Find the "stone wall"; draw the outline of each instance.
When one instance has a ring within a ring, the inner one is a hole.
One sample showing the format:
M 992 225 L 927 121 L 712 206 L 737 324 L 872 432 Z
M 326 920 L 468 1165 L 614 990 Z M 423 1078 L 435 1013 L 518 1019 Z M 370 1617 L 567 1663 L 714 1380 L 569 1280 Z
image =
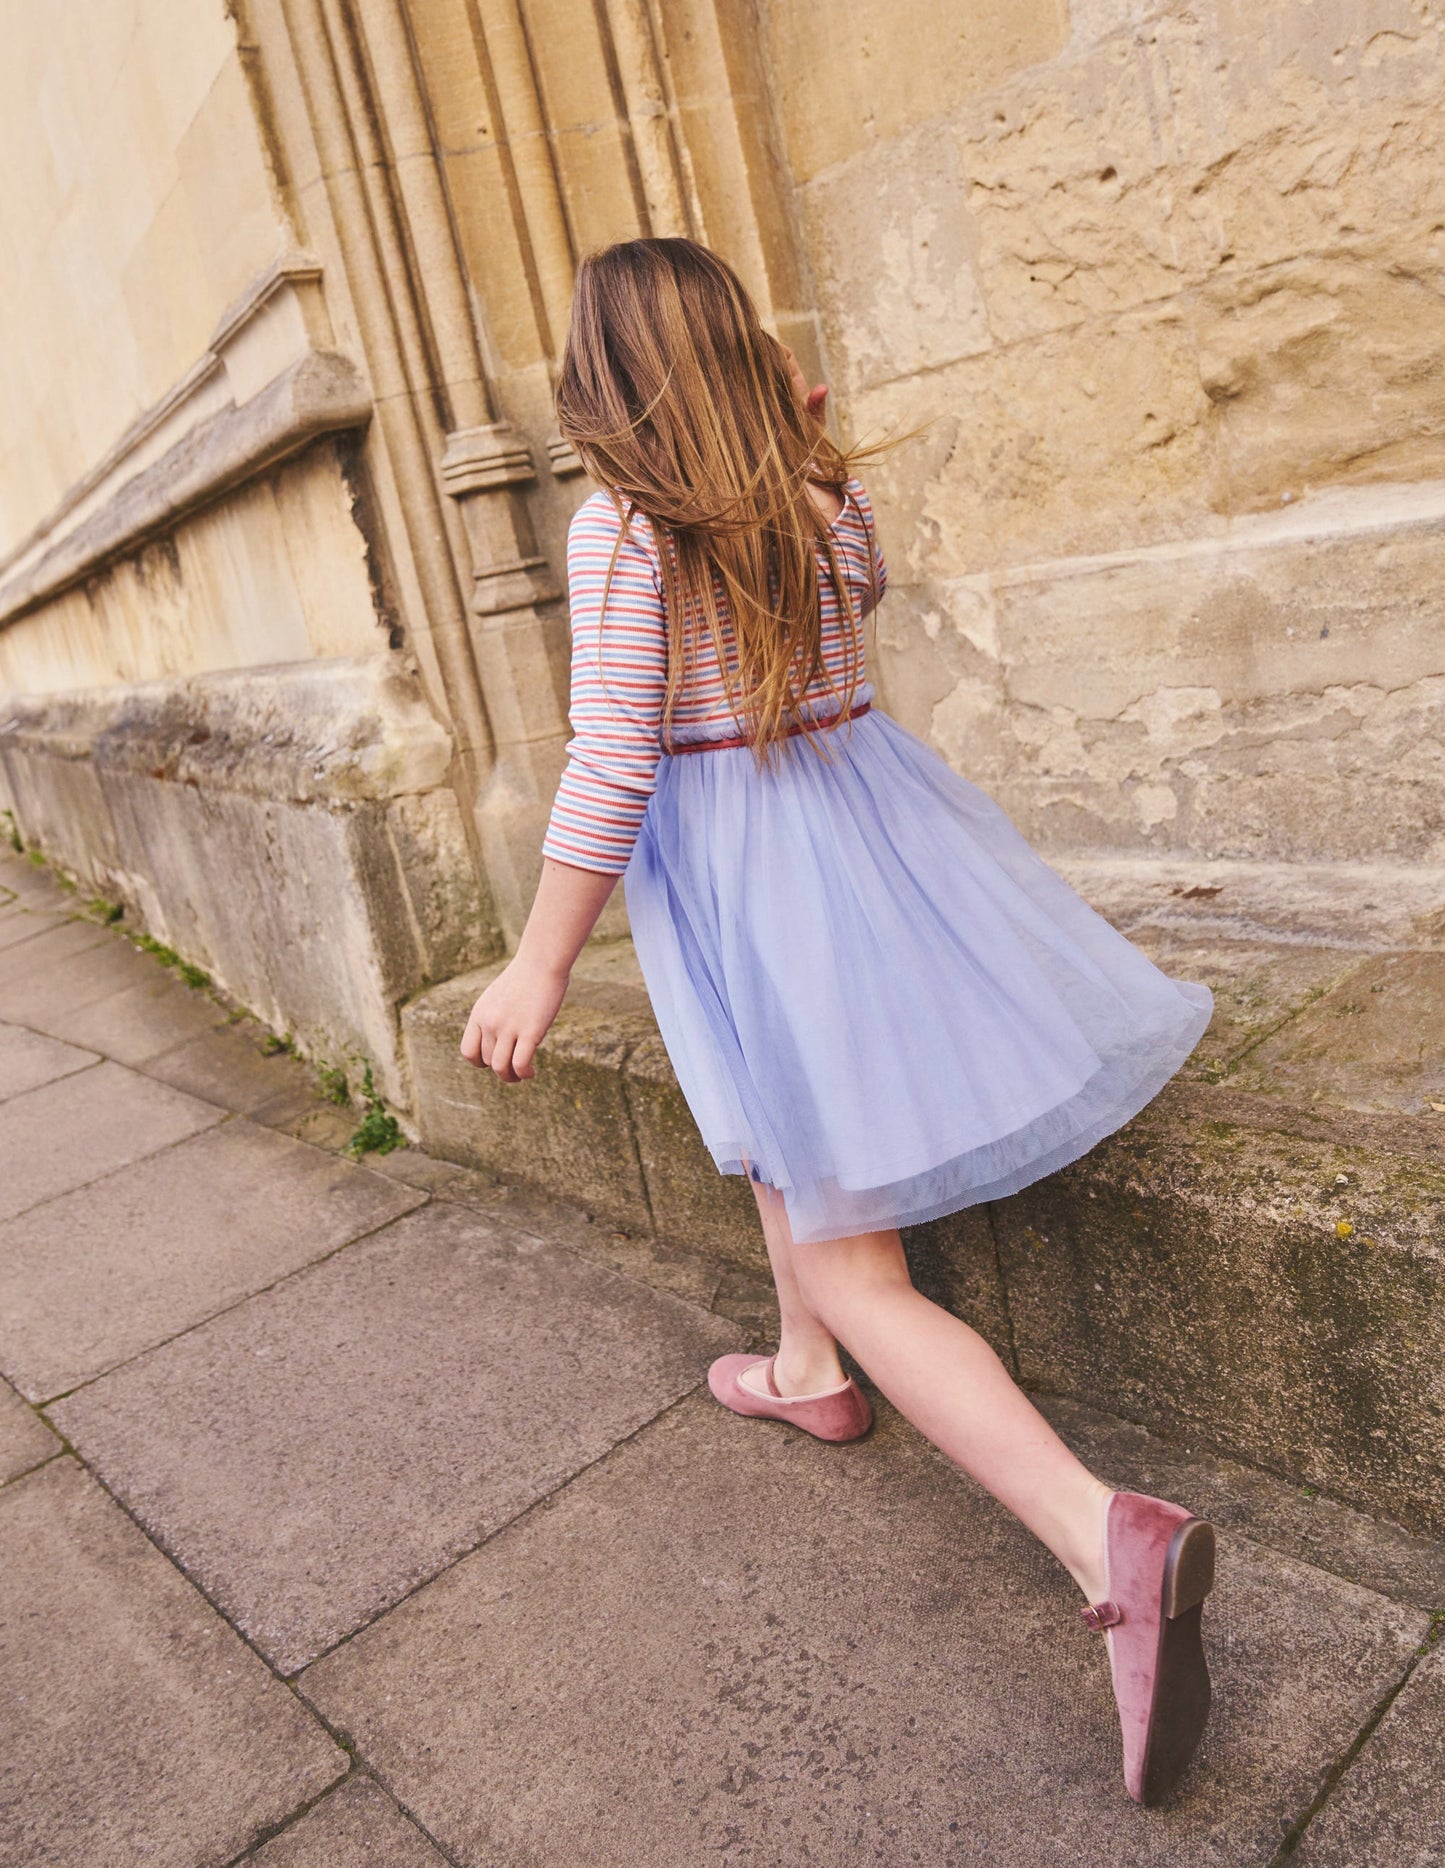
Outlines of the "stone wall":
M 578 259 L 613 238 L 686 232 L 726 253 L 855 440 L 922 426 L 922 435 L 867 468 L 892 572 L 873 656 L 885 704 L 1003 803 L 1045 850 L 1282 861 L 1440 862 L 1445 535 L 1445 184 L 1438 161 L 1445 69 L 1435 0 L 1215 0 L 1146 10 L 1122 0 L 860 0 L 844 9 L 747 0 L 92 0 L 11 10 L 0 24 L 0 147 L 8 290 L 0 313 L 0 797 L 28 836 L 318 1050 L 365 1051 L 395 1098 L 408 1098 L 398 1007 L 444 970 L 494 959 L 521 929 L 567 736 L 564 533 L 586 485 L 550 404 Z M 302 977 L 318 898 L 345 903 L 345 959 Z M 620 891 L 599 933 L 625 931 Z M 376 753 L 358 791 L 353 750 Z
M 375 399 L 361 347 L 342 348 L 321 265 L 307 249 L 261 116 L 254 54 L 222 1 L 98 0 L 76 7 L 11 9 L 0 28 L 0 145 L 7 282 L 0 309 L 0 802 L 25 840 L 215 978 L 316 1058 L 373 1064 L 379 1088 L 403 1108 L 411 1097 L 397 1034 L 397 1007 L 410 993 L 498 950 L 500 937 L 457 786 L 455 734 L 428 694 L 415 610 L 377 510 L 387 465 L 367 445 Z
M 1445 462 L 1445 173 L 1436 157 L 1445 121 L 1439 9 L 1402 0 L 1199 6 L 865 4 L 821 11 L 769 0 L 763 9 L 774 96 L 816 291 L 828 364 L 850 432 L 930 424 L 928 434 L 871 471 L 895 574 L 879 633 L 885 693 L 897 712 L 1003 801 L 1042 844 L 1291 858 L 1386 854 L 1439 861 L 1442 844 L 1437 716 L 1445 665 L 1440 482 Z
M 289 236 L 275 200 L 232 25 L 221 3 L 175 4 L 173 0 L 80 0 L 76 5 L 7 7 L 0 35 L 0 175 L 4 176 L 5 286 L 0 303 L 0 554 L 7 553 L 54 513 L 135 421 L 167 393 L 204 350 L 222 313 L 286 247 Z

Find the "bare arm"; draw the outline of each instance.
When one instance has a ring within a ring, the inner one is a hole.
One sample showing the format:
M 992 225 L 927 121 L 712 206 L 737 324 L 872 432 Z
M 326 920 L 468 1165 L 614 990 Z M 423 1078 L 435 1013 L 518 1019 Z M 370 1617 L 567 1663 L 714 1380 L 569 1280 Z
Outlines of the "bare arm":
M 541 880 L 515 956 L 475 1002 L 461 1045 L 461 1054 L 469 1063 L 491 1069 L 502 1082 L 514 1083 L 535 1076 L 533 1059 L 538 1045 L 555 1018 L 567 991 L 571 970 L 617 882 L 618 875 L 577 868 L 546 857 Z

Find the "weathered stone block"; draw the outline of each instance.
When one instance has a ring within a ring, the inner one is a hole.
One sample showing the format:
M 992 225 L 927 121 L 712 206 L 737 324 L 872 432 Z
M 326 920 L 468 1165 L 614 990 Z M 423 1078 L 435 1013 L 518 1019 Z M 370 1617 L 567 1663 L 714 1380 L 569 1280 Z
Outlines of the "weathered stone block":
M 936 699 L 925 729 L 956 767 L 994 791 L 1027 836 L 1052 847 L 1140 849 L 1300 862 L 1382 860 L 1437 862 L 1445 850 L 1445 774 L 1433 725 L 1445 685 L 1437 632 L 1420 592 L 1437 578 L 1445 540 L 1438 498 L 1361 494 L 1311 508 L 1240 520 L 1220 536 L 998 572 L 988 581 L 989 608 L 982 612 L 969 579 L 956 607 L 919 592 L 911 619 L 887 638 L 887 676 L 918 650 L 956 682 Z
M 466 839 L 459 800 L 446 783 L 452 746 L 399 662 L 380 657 L 11 703 L 0 725 L 0 763 L 24 833 L 79 873 L 87 888 L 126 903 L 133 919 L 200 966 L 270 1024 L 294 1034 L 308 1053 L 335 1063 L 373 1062 L 379 1090 L 403 1108 L 411 1099 L 398 1051 L 396 1004 L 420 988 L 496 951 L 497 929 Z
M 961 211 L 966 186 L 955 138 L 946 124 L 936 121 L 826 172 L 801 192 L 808 238 L 816 256 L 819 311 L 830 334 L 829 356 L 837 394 L 930 369 L 990 349 L 994 341 L 974 267 L 969 224 Z
M 1407 952 L 1380 955 L 1351 969 L 1327 992 L 1252 1052 L 1231 1080 L 1237 1087 L 1284 1097 L 1323 1096 L 1334 1106 L 1363 1111 L 1424 1115 L 1445 1113 L 1445 956 L 1437 952 Z
M 1257 1113 L 1258 1125 L 1207 1117 L 1206 1093 L 1172 1087 L 1143 1115 L 1076 1165 L 993 1207 L 1021 1377 L 1133 1417 L 1189 1429 L 1192 1444 L 1207 1444 L 1438 1533 L 1445 1521 L 1445 1264 L 1439 1245 L 1445 1223 L 1445 1161 L 1389 1152 L 1379 1141 L 1305 1140 L 1282 1111 Z
M 416 1096 L 416 1117 L 422 1144 L 431 1152 L 555 1194 L 615 1220 L 619 1225 L 651 1231 L 652 1225 L 622 1072 L 623 1061 L 640 1034 L 636 1018 L 566 1005 L 537 1055 L 535 1078 L 510 1086 L 460 1058 L 460 1044 L 472 1003 L 500 968 L 493 967 L 452 980 L 408 1004 L 401 1016 Z
M 662 1237 L 710 1254 L 726 1263 L 767 1272 L 767 1257 L 755 1200 L 743 1176 L 720 1174 L 701 1138 L 650 1015 L 630 1048 L 624 1068 L 625 1088 L 653 1222 Z
M 928 1296 L 976 1329 L 1009 1367 L 1017 1373 L 1006 1292 L 1000 1272 L 997 1248 L 988 1209 L 973 1207 L 906 1231 L 903 1236 L 914 1284 Z
M 800 181 L 898 135 L 900 131 L 955 108 L 960 99 L 992 89 L 1012 73 L 1027 69 L 1030 75 L 1064 49 L 1069 37 L 1068 9 L 1056 0 L 1032 0 L 1015 8 L 998 0 L 963 12 L 934 0 L 899 7 L 890 0 L 865 0 L 843 12 L 787 6 L 770 7 L 763 17 L 777 97 L 785 101 L 780 122 L 793 175 Z

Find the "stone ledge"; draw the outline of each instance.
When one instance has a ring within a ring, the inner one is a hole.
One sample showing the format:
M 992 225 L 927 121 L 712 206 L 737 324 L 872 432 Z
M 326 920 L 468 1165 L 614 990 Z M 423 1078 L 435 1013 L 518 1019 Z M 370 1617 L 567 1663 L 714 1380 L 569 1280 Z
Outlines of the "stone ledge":
M 0 701 L 0 756 L 59 759 L 108 771 L 247 795 L 269 802 L 355 802 L 429 791 L 445 782 L 452 754 L 451 737 L 427 706 L 399 655 L 306 662 Z
M 369 422 L 372 405 L 369 387 L 354 361 L 339 353 L 313 350 L 297 360 L 242 405 L 220 409 L 124 483 L 108 500 L 38 558 L 0 586 L 0 628 L 13 621 L 232 488 L 296 452 L 323 434 L 360 427 Z
M 447 781 L 452 744 L 395 657 L 307 664 L 14 703 L 0 710 L 0 797 L 26 838 L 71 872 L 89 894 L 124 903 L 133 921 L 208 973 L 276 1029 L 292 1033 L 309 1054 L 334 1061 L 369 1058 L 384 1096 L 404 1110 L 412 1100 L 399 1052 L 395 1008 L 403 999 L 498 950 L 499 938 L 471 853 L 457 795 Z
M 1086 894 L 1177 976 L 1208 977 L 1217 991 L 1217 1022 L 1187 1068 L 1141 1116 L 1073 1166 L 1012 1197 L 909 1232 L 917 1282 L 979 1328 L 1030 1385 L 1146 1422 L 1423 1530 L 1445 1529 L 1445 1249 L 1445 1126 L 1419 1053 L 1419 1031 L 1445 1026 L 1445 956 L 1439 952 L 1440 877 L 1417 872 L 1405 912 L 1367 909 L 1390 898 L 1374 872 L 1300 880 L 1291 927 L 1289 872 L 1236 873 L 1219 885 L 1144 864 L 1070 866 Z M 739 1179 L 715 1174 L 675 1080 L 624 942 L 588 951 L 531 1083 L 509 1087 L 461 1062 L 458 1047 L 469 1006 L 496 966 L 426 992 L 402 1011 L 421 1139 L 431 1152 L 568 1199 L 621 1227 L 672 1240 L 727 1266 L 761 1270 L 767 1263 L 750 1195 Z M 1408 1008 L 1382 992 L 1354 1011 L 1359 980 L 1389 954 L 1413 955 Z M 1204 964 L 1186 972 L 1176 961 L 1193 910 Z M 1339 1037 L 1322 1053 L 1310 1035 L 1338 1015 Z

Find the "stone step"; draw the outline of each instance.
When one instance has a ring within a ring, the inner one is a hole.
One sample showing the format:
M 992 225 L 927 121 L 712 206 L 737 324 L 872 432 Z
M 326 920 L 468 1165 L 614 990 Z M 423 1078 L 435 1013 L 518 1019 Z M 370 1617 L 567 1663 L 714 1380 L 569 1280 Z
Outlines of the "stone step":
M 1216 992 L 1216 1018 L 1188 1065 L 1144 1113 L 1078 1163 L 1009 1198 L 910 1231 L 907 1242 L 920 1285 L 980 1328 L 1030 1388 L 1069 1397 L 1203 1444 L 1422 1530 L 1445 1531 L 1445 873 L 1372 864 L 1301 868 L 1243 863 L 1053 858 L 1075 887 L 1173 976 L 1204 980 Z M 460 976 L 416 998 L 402 1014 L 422 1141 L 430 1152 L 572 1201 L 623 1230 L 678 1243 L 733 1267 L 766 1265 L 752 1198 L 740 1177 L 719 1177 L 699 1139 L 658 1035 L 629 942 L 589 948 L 530 1084 L 507 1086 L 461 1062 L 457 1044 L 472 1002 L 496 968 Z

